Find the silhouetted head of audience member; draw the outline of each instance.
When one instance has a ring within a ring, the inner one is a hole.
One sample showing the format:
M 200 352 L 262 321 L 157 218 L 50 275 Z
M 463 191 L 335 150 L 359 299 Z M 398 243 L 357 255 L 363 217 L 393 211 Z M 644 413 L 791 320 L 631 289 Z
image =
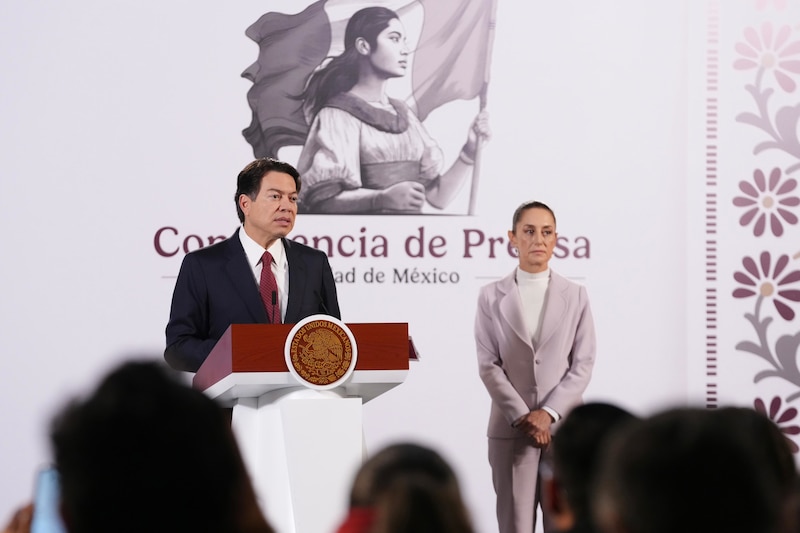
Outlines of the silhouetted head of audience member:
M 438 453 L 430 448 L 412 443 L 397 443 L 384 448 L 366 461 L 355 475 L 350 496 L 350 513 L 337 531 L 343 533 L 472 533 L 473 529 L 468 511 L 463 501 L 456 475 L 446 460 Z
M 597 531 L 592 521 L 590 491 L 599 463 L 599 458 L 602 448 L 612 433 L 628 423 L 638 419 L 634 414 L 616 405 L 600 402 L 589 402 L 576 407 L 567 414 L 554 435 L 545 469 L 550 471 L 543 475 L 543 506 L 547 508 L 551 522 L 558 531 L 585 532 Z
M 629 425 L 610 438 L 593 491 L 595 519 L 600 529 L 606 533 L 707 533 L 711 531 L 723 531 L 727 533 L 774 533 L 786 531 L 785 462 L 781 448 L 769 435 L 770 430 L 749 413 L 685 407 L 670 409 Z M 746 429 L 758 431 L 758 437 Z
M 722 417 L 738 431 L 742 437 L 748 438 L 754 458 L 765 470 L 765 474 L 771 474 L 778 487 L 781 501 L 785 502 L 781 517 L 782 531 L 796 533 L 800 524 L 800 492 L 800 479 L 792 450 L 786 437 L 775 422 L 763 413 L 747 407 L 728 406 L 717 409 L 718 416 Z
M 210 398 L 178 381 L 175 375 L 160 364 L 143 360 L 123 363 L 105 376 L 90 396 L 72 402 L 52 422 L 51 437 L 55 463 L 60 475 L 62 516 L 69 533 L 132 532 L 272 532 L 257 505 L 255 495 L 230 427 L 221 410 Z

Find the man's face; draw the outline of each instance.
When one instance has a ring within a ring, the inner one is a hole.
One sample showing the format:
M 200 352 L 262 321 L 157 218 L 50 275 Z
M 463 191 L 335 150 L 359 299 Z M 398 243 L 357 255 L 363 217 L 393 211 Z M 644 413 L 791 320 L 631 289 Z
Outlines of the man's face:
M 287 236 L 293 228 L 297 211 L 297 192 L 295 181 L 291 175 L 277 171 L 270 171 L 263 176 L 258 194 L 254 201 L 246 195 L 240 195 L 239 204 L 244 216 L 244 229 L 251 238 L 266 248 L 276 240 Z

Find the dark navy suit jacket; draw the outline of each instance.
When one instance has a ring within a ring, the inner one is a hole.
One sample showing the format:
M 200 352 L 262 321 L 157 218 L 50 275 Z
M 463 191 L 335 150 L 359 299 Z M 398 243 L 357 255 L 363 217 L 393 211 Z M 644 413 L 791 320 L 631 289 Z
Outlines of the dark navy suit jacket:
M 230 324 L 270 323 L 239 237 L 237 230 L 232 237 L 214 245 L 191 252 L 184 257 L 174 289 L 169 321 L 166 328 L 166 347 L 163 357 L 171 367 L 182 371 L 196 372 Z M 325 252 L 286 239 L 282 239 L 288 264 L 289 276 L 288 299 L 284 323 L 296 323 L 306 317 L 320 313 L 341 318 L 333 274 Z

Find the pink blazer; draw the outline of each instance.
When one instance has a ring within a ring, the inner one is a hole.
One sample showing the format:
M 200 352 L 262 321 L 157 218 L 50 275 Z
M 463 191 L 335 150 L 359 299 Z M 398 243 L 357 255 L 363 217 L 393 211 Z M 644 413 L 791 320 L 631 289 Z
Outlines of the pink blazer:
M 497 438 L 512 438 L 520 436 L 518 431 L 510 426 L 513 422 L 532 410 L 546 405 L 563 417 L 573 407 L 582 402 L 582 395 L 589 383 L 595 359 L 596 345 L 595 331 L 586 289 L 582 285 L 572 282 L 552 271 L 545 301 L 538 349 L 534 350 L 522 313 L 522 306 L 515 279 L 516 268 L 510 275 L 480 288 L 475 325 L 475 334 L 479 372 L 492 401 L 487 436 Z

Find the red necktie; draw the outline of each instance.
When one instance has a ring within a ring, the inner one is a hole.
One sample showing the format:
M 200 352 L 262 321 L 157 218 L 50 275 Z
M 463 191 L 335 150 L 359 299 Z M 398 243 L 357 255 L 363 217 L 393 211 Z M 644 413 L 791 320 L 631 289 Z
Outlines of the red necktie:
M 278 299 L 278 288 L 276 279 L 272 271 L 272 255 L 266 250 L 262 256 L 262 267 L 259 291 L 268 317 L 271 323 L 281 323 L 281 311 Z

